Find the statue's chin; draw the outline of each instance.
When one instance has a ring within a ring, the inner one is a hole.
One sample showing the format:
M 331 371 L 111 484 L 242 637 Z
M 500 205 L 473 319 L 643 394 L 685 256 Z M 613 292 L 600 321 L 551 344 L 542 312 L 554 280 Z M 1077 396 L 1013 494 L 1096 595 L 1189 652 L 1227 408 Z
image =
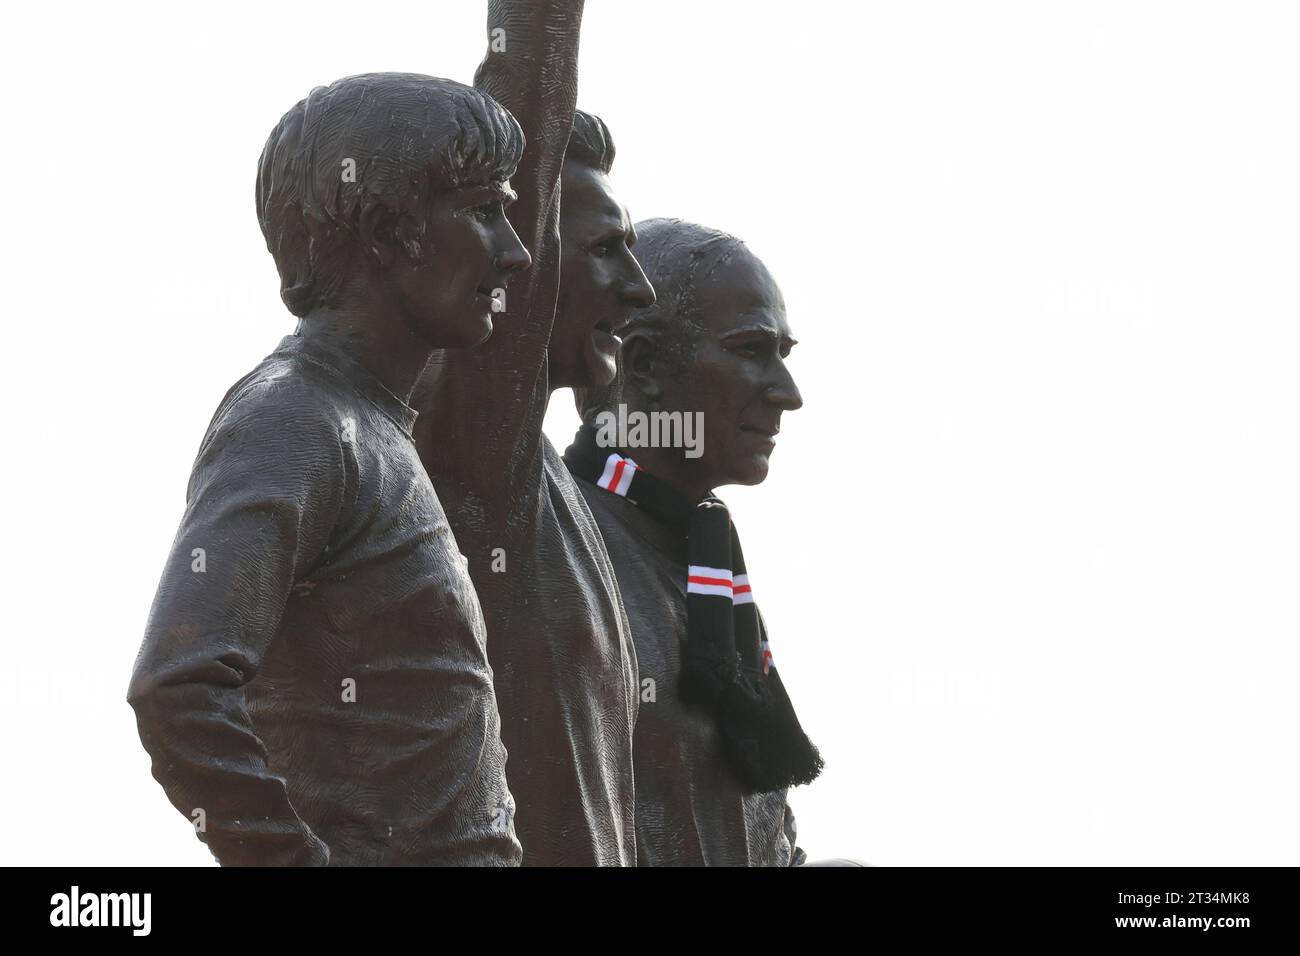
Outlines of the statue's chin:
M 605 386 L 613 382 L 616 375 L 616 364 L 615 359 L 597 351 L 592 345 L 589 340 L 584 359 L 585 370 L 590 384 L 594 386 Z
M 769 461 L 767 455 L 755 454 L 745 460 L 741 466 L 736 469 L 728 484 L 749 485 L 756 485 L 761 483 L 766 479 L 769 469 Z

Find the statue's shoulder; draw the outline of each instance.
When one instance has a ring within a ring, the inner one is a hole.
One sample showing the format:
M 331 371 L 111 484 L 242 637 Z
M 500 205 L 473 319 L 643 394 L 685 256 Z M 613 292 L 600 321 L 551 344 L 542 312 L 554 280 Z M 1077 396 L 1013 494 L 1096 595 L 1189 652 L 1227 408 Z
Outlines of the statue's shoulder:
M 230 387 L 215 411 L 202 443 L 199 458 L 233 445 L 244 454 L 260 452 L 272 457 L 304 452 L 312 445 L 333 447 L 340 444 L 350 405 L 347 387 L 326 369 L 319 368 L 295 355 L 276 352 L 268 356 Z

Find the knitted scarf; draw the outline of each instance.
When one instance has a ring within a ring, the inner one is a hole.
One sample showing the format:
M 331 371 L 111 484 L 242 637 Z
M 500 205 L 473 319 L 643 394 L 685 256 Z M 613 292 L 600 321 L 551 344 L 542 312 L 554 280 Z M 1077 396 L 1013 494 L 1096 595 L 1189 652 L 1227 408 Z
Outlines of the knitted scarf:
M 711 712 L 719 727 L 727 759 L 747 792 L 762 793 L 811 782 L 822 770 L 822 757 L 803 731 L 773 661 L 764 621 L 754 600 L 737 532 L 725 503 L 711 495 L 696 503 L 639 467 L 625 453 L 598 446 L 595 427 L 583 426 L 563 456 L 570 473 L 626 500 L 683 532 L 687 543 L 687 631 L 677 692 L 683 701 Z

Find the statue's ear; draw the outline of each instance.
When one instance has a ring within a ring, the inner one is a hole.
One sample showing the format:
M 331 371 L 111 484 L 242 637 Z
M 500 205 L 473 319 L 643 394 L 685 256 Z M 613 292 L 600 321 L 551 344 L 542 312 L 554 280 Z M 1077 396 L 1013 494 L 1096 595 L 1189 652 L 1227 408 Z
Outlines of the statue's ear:
M 648 399 L 655 400 L 661 396 L 662 388 L 657 378 L 663 371 L 663 359 L 652 337 L 642 334 L 633 334 L 625 340 L 620 350 L 620 361 L 625 381 Z
M 395 213 L 382 203 L 373 201 L 365 204 L 360 213 L 358 224 L 361 244 L 367 255 L 382 269 L 388 269 L 402 256 L 418 262 L 421 250 L 415 222 L 410 216 Z

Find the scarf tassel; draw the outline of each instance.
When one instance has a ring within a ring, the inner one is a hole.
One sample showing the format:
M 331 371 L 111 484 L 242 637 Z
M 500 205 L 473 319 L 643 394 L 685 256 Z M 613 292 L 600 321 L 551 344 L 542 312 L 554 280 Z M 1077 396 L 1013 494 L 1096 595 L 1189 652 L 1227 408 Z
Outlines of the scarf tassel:
M 682 700 L 712 712 L 719 727 L 725 755 L 747 793 L 765 793 L 812 782 L 824 768 L 821 755 L 802 729 L 775 667 L 767 675 L 742 669 L 737 658 L 723 659 L 714 654 L 695 652 L 689 642 L 684 648 L 678 692 Z

